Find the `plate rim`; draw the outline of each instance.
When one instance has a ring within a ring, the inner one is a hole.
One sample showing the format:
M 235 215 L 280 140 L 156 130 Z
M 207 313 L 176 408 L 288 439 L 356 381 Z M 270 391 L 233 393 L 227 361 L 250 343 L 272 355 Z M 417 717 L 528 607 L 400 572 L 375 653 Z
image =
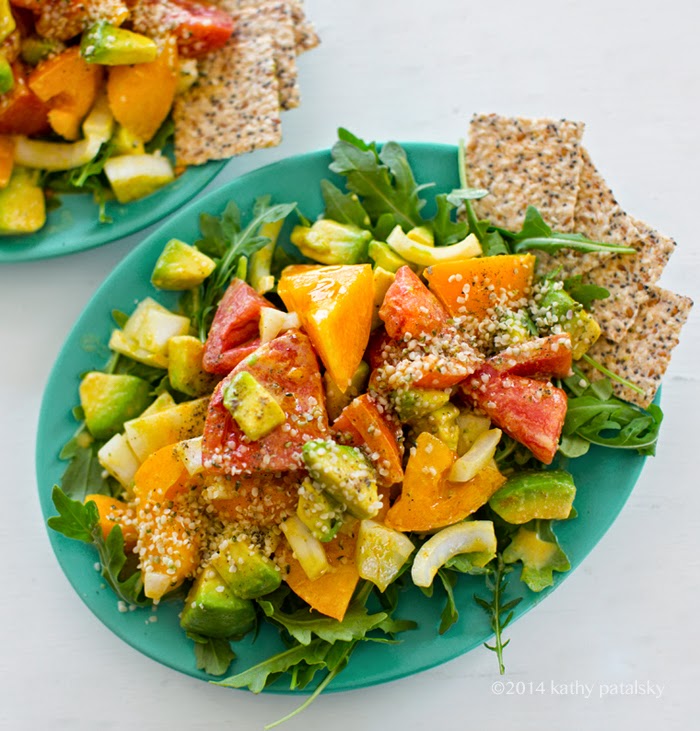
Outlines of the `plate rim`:
M 47 425 L 50 408 L 48 398 L 53 382 L 61 376 L 62 364 L 70 355 L 66 344 L 79 335 L 92 307 L 93 300 L 106 285 L 141 257 L 142 252 L 153 246 L 153 241 L 163 237 L 161 230 L 169 223 L 163 216 L 160 226 L 130 251 L 99 284 L 66 336 L 44 386 L 38 421 L 35 456 L 35 470 L 44 526 L 48 533 L 51 546 L 60 567 L 76 594 L 104 626 L 137 651 L 164 666 L 198 680 L 207 681 L 200 675 L 172 665 L 149 649 L 139 646 L 126 626 L 118 622 L 119 615 L 116 611 L 112 621 L 102 616 L 77 585 L 77 577 L 70 575 L 60 557 L 63 552 L 62 542 L 69 540 L 47 527 L 46 519 L 55 513 L 48 486 L 43 486 L 40 471 L 41 451 L 44 441 L 41 437 Z M 323 148 L 286 157 L 250 171 L 239 177 L 227 182 L 188 204 L 173 215 L 179 219 L 204 212 L 209 203 L 230 188 L 253 176 L 263 174 L 292 163 L 305 162 L 329 156 L 331 148 Z M 531 592 L 532 598 L 523 609 L 515 610 L 513 621 L 517 620 L 539 604 L 576 570 L 612 527 L 630 496 L 646 463 L 646 456 L 637 455 L 630 471 L 631 486 L 613 517 L 605 521 L 599 536 L 579 557 L 577 562 L 569 571 L 556 575 L 553 585 L 538 593 Z M 397 668 L 389 675 L 370 682 L 343 681 L 342 674 L 323 693 L 361 689 L 399 680 L 448 663 L 470 652 L 482 643 L 484 639 L 474 639 L 449 652 L 439 660 L 429 660 L 407 669 Z M 443 153 L 457 154 L 458 147 L 452 144 L 420 141 L 400 143 L 408 152 L 438 150 Z M 291 691 L 287 688 L 271 686 L 263 692 L 284 695 L 307 695 L 313 691 L 314 683 L 308 689 Z M 661 388 L 654 402 L 659 403 Z M 493 637 L 491 632 L 485 639 Z

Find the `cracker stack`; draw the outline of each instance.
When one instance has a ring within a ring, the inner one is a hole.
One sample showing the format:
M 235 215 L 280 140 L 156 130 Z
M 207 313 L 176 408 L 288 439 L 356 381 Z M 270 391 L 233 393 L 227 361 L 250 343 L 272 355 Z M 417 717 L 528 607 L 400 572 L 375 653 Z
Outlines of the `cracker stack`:
M 610 297 L 593 302 L 592 312 L 601 326 L 602 336 L 588 354 L 599 363 L 644 390 L 644 396 L 618 383 L 612 384 L 619 396 L 644 408 L 653 401 L 693 302 L 688 298 L 655 286 L 675 246 L 674 241 L 624 212 L 581 144 L 584 124 L 563 120 L 507 118 L 492 114 L 473 116 L 465 155 L 466 173 L 470 186 L 489 189 L 491 194 L 473 204 L 476 214 L 496 225 L 516 232 L 521 228 L 527 206 L 535 205 L 555 231 L 581 233 L 589 239 L 633 247 L 635 254 L 582 253 L 564 250 L 554 255 L 537 252 L 539 273 L 559 269 L 564 276 L 581 275 L 584 282 L 606 287 Z M 590 377 L 597 371 L 583 360 L 580 364 Z
M 218 0 L 217 4 L 235 18 L 236 29 L 232 37 L 222 49 L 199 61 L 198 80 L 191 89 L 176 98 L 173 113 L 175 128 L 175 153 L 178 166 L 201 164 L 211 160 L 227 158 L 257 149 L 278 145 L 281 141 L 281 111 L 297 107 L 300 102 L 296 56 L 318 45 L 319 40 L 312 25 L 306 18 L 302 4 L 297 0 Z

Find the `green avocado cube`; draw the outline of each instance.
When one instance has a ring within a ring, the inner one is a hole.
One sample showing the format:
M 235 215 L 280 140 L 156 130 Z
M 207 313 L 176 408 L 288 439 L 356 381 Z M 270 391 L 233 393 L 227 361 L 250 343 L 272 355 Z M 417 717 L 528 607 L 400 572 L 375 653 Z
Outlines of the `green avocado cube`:
M 262 438 L 286 422 L 286 414 L 269 391 L 263 386 L 247 371 L 241 371 L 227 384 L 223 391 L 223 403 L 247 438 L 254 442 Z
M 229 543 L 218 555 L 210 561 L 210 567 L 214 569 L 225 583 L 229 590 L 237 597 L 248 600 L 258 598 L 267 594 L 278 588 L 281 582 L 281 574 L 275 564 L 254 545 L 250 545 L 245 541 L 235 541 Z
M 11 65 L 4 55 L 0 53 L 0 95 L 10 91 L 14 86 L 14 77 Z
M 332 265 L 348 265 L 360 263 L 366 261 L 369 242 L 372 238 L 370 232 L 350 224 L 345 224 L 330 220 L 323 219 L 313 223 L 312 227 L 302 226 L 295 226 L 290 237 L 293 244 L 297 246 L 303 255 L 323 264 Z
M 46 211 L 44 191 L 38 183 L 38 171 L 31 171 L 25 168 L 15 166 L 8 184 L 5 188 L 0 189 L 0 235 L 31 233 L 41 229 L 46 221 Z
M 81 406 L 84 412 L 88 429 L 95 438 L 106 439 L 121 431 L 125 422 L 136 417 L 143 412 L 150 402 L 150 385 L 147 381 L 134 376 L 118 374 L 109 374 L 95 371 L 87 374 L 82 379 L 79 390 Z
M 168 375 L 171 386 L 178 391 L 194 397 L 198 397 L 212 392 L 218 380 L 216 376 L 203 370 L 202 359 L 204 345 L 197 337 L 186 335 L 171 337 L 168 343 Z
M 386 243 L 374 240 L 369 243 L 368 254 L 369 258 L 375 262 L 375 266 L 380 267 L 389 272 L 395 273 L 400 268 L 405 265 L 411 266 L 407 261 L 393 251 Z
M 372 465 L 362 451 L 354 447 L 339 445 L 333 441 L 317 439 L 306 442 L 302 449 L 303 459 L 310 476 L 316 484 L 350 512 L 354 516 L 362 519 L 374 517 L 378 512 L 382 504 L 377 492 L 376 473 Z
M 85 31 L 82 36 L 80 48 L 82 57 L 89 63 L 94 63 L 104 65 L 124 65 L 146 63 L 155 60 L 159 53 L 158 45 L 151 39 L 144 35 L 121 28 L 104 21 L 100 21 Z
M 212 638 L 240 637 L 254 627 L 256 614 L 252 602 L 234 595 L 216 571 L 210 568 L 204 568 L 193 585 L 185 601 L 185 605 L 181 615 L 180 624 L 185 631 Z
M 161 289 L 172 290 L 186 290 L 198 286 L 211 274 L 217 264 L 213 260 L 195 248 L 177 239 L 171 239 L 164 248 L 155 265 L 151 279 L 153 285 Z
M 576 490 L 572 475 L 563 470 L 549 470 L 545 471 L 525 471 L 514 474 L 489 500 L 489 506 L 504 520 L 512 524 L 523 524 L 535 519 L 566 519 L 570 515 Z
M 453 451 L 456 451 L 458 447 L 460 434 L 460 429 L 457 423 L 457 418 L 460 413 L 458 408 L 452 403 L 446 403 L 446 404 L 428 414 L 428 415 L 413 419 L 411 422 L 412 428 L 411 435 L 415 440 L 421 432 L 427 432 L 439 439 Z
M 16 23 L 10 7 L 9 0 L 0 0 L 0 44 L 16 29 Z
M 416 388 L 410 388 L 393 391 L 390 395 L 392 403 L 401 422 L 406 423 L 428 415 L 447 404 L 450 398 L 450 394 L 444 390 L 439 390 Z
M 316 539 L 324 543 L 333 539 L 342 525 L 344 511 L 338 503 L 324 491 L 315 486 L 311 480 L 306 478 L 302 483 L 299 489 L 299 497 L 296 514 Z

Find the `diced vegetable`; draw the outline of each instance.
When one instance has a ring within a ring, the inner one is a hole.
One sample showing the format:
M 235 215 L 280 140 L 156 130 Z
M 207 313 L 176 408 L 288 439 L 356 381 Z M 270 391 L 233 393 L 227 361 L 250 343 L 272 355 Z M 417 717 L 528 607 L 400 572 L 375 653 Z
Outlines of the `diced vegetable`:
M 351 379 L 350 385 L 344 393 L 331 377 L 330 372 L 326 371 L 323 377 L 327 409 L 330 421 L 338 418 L 345 407 L 351 403 L 353 399 L 360 395 L 366 388 L 369 377 L 369 365 L 362 360 Z
M 174 171 L 168 158 L 159 154 L 131 154 L 109 157 L 104 166 L 104 171 L 109 181 L 111 187 L 118 201 L 123 204 L 148 196 L 174 180 Z
M 397 225 L 387 237 L 387 242 L 394 251 L 409 262 L 423 266 L 429 266 L 441 262 L 459 261 L 478 256 L 482 253 L 481 246 L 475 235 L 471 234 L 461 241 L 448 246 L 436 247 L 419 242 L 407 236 L 403 231 L 401 227 Z
M 450 559 L 459 554 L 464 553 L 484 552 L 495 553 L 497 545 L 493 522 L 489 521 L 467 521 L 444 529 L 435 534 L 419 549 L 414 560 L 411 572 L 413 582 L 416 586 L 425 587 L 431 586 L 434 577 L 438 570 Z
M 441 440 L 451 451 L 456 452 L 458 447 L 460 431 L 457 425 L 456 420 L 460 413 L 458 408 L 452 403 L 446 403 L 446 404 L 425 416 L 413 420 L 411 433 L 414 437 L 421 433 L 427 432 Z
M 233 417 L 238 426 L 248 439 L 256 441 L 267 435 L 286 422 L 286 415 L 271 393 L 263 386 L 247 371 L 241 371 L 228 381 L 223 390 L 223 404 Z
M 188 334 L 190 327 L 189 318 L 174 314 L 151 298 L 146 298 L 139 303 L 122 330 L 115 329 L 112 333 L 109 344 L 111 349 L 140 362 L 157 367 L 168 368 L 168 345 L 171 338 Z
M 401 532 L 394 530 L 372 520 L 361 520 L 358 536 L 356 552 L 356 564 L 360 577 L 371 581 L 383 592 L 395 579 L 414 550 L 414 546 L 410 539 Z
M 353 447 L 340 445 L 329 439 L 325 440 L 312 440 L 305 443 L 302 450 L 304 463 L 312 479 L 353 515 L 359 518 L 369 518 L 375 516 L 381 507 L 381 502 L 377 491 L 376 474 L 371 464 L 359 449 Z
M 202 459 L 202 445 L 203 437 L 200 436 L 178 442 L 175 446 L 175 451 L 190 476 L 201 473 L 204 469 Z
M 150 401 L 150 386 L 147 381 L 131 375 L 113 374 L 91 371 L 83 377 L 79 390 L 80 400 L 88 429 L 93 436 L 99 439 L 109 438 L 121 430 L 127 420 L 132 419 L 142 413 Z
M 456 423 L 459 429 L 459 437 L 457 453 L 460 457 L 466 453 L 480 435 L 489 430 L 491 422 L 487 416 L 479 415 L 473 412 L 462 410 L 456 419 Z
M 374 281 L 371 267 L 367 263 L 358 265 L 317 267 L 289 267 L 285 269 L 278 284 L 278 293 L 288 310 L 297 312 L 303 327 L 314 345 L 316 351 L 341 391 L 346 391 L 367 347 L 371 330 L 374 298 Z
M 271 341 L 281 333 L 291 329 L 298 329 L 300 326 L 300 319 L 296 312 L 288 313 L 267 307 L 261 308 L 259 325 L 260 329 L 260 340 L 262 344 Z
M 556 289 L 551 282 L 550 285 L 545 291 L 535 310 L 536 319 L 551 323 L 553 327 L 559 327 L 570 335 L 573 360 L 579 360 L 600 337 L 601 329 L 594 317 L 588 312 L 563 289 Z
M 536 257 L 530 253 L 523 255 L 507 255 L 480 257 L 445 263 L 436 263 L 426 269 L 424 273 L 431 289 L 453 316 L 469 314 L 480 321 L 497 307 L 507 307 L 522 300 L 529 295 L 533 280 Z
M 45 132 L 49 129 L 48 118 L 48 108 L 29 88 L 26 81 L 26 74 L 21 63 L 15 62 L 11 64 L 14 83 L 13 88 L 8 92 L 0 96 L 0 134 L 16 134 L 29 136 Z
M 370 243 L 368 249 L 368 256 L 375 262 L 375 266 L 390 272 L 394 273 L 403 266 L 410 264 L 395 252 L 386 243 L 373 240 Z
M 521 580 L 526 583 L 532 591 L 538 592 L 553 584 L 553 571 L 562 572 L 568 571 L 572 567 L 566 555 L 559 545 L 557 540 L 548 521 L 536 521 L 534 531 L 527 526 L 521 526 L 503 553 L 504 562 L 509 563 L 522 562 Z
M 387 291 L 395 279 L 394 273 L 386 270 L 381 267 L 377 266 L 373 269 L 374 285 L 374 307 L 372 323 L 372 331 L 382 325 L 382 321 L 379 315 L 379 311 L 384 301 Z
M 447 312 L 434 296 L 409 267 L 402 267 L 396 273 L 395 280 L 388 289 L 378 316 L 384 321 L 387 332 L 392 339 L 401 340 L 406 336 L 417 337 L 423 333 L 432 334 L 439 332 L 448 319 Z
M 154 61 L 159 53 L 157 44 L 151 39 L 143 35 L 113 25 L 104 21 L 100 21 L 84 32 L 81 40 L 80 51 L 82 56 L 88 63 L 106 65 L 124 65 L 145 63 Z
M 572 358 L 572 348 L 570 336 L 566 334 L 558 334 L 534 339 L 507 348 L 488 360 L 489 364 L 502 374 L 536 377 L 543 377 L 566 378 L 571 374 Z
M 406 423 L 427 416 L 441 407 L 447 404 L 450 398 L 449 392 L 442 390 L 414 388 L 408 388 L 395 391 L 391 393 L 391 401 L 401 422 Z
M 5 56 L 0 52 L 0 94 L 4 94 L 12 90 L 14 86 L 14 76 L 11 65 Z
M 202 366 L 202 360 L 204 345 L 199 339 L 189 335 L 181 335 L 170 338 L 167 345 L 168 361 L 168 379 L 173 389 L 193 397 L 198 397 L 212 392 L 218 380 L 216 375 L 205 372 Z
M 187 439 L 199 436 L 203 432 L 208 403 L 208 397 L 192 401 L 186 401 L 169 409 L 128 421 L 124 424 L 125 434 L 131 447 L 138 458 L 142 461 L 152 453 L 168 445 Z
M 136 543 L 138 536 L 134 509 L 129 505 L 121 500 L 102 494 L 90 494 L 85 497 L 85 503 L 94 502 L 98 510 L 99 516 L 99 521 L 105 541 L 114 527 L 118 525 L 121 528 L 126 551 L 132 550 Z
M 385 520 L 387 526 L 405 532 L 415 531 L 420 532 L 429 531 L 455 523 L 467 517 L 484 505 L 506 480 L 492 461 L 470 481 L 463 483 L 450 482 L 447 478 L 454 461 L 454 453 L 441 441 L 427 432 L 418 436 L 415 450 L 408 462 L 400 496 L 392 506 Z
M 297 507 L 297 516 L 306 526 L 315 538 L 324 543 L 335 537 L 342 524 L 344 510 L 342 505 L 332 498 L 323 490 L 316 486 L 310 479 L 306 478 L 299 487 L 299 499 Z
M 40 229 L 46 221 L 46 209 L 44 192 L 38 183 L 38 176 L 35 171 L 31 171 L 14 165 L 11 157 L 6 165 L 11 169 L 9 180 L 5 186 L 0 186 L 0 235 L 31 233 Z
M 309 580 L 314 581 L 329 571 L 330 566 L 327 560 L 324 548 L 320 541 L 314 537 L 305 524 L 295 515 L 279 525 L 293 551 L 295 556 Z
M 212 558 L 209 565 L 222 577 L 233 594 L 243 599 L 256 599 L 277 589 L 281 582 L 281 575 L 279 570 L 273 562 L 258 548 L 247 540 L 242 541 L 227 541 L 227 545 L 219 549 L 218 554 Z
M 140 466 L 140 462 L 131 448 L 125 436 L 119 432 L 109 439 L 98 451 L 98 460 L 101 466 L 121 484 L 125 489 L 130 490 L 133 483 L 136 472 Z
M 502 434 L 501 429 L 491 429 L 479 435 L 466 453 L 453 463 L 449 476 L 449 480 L 455 482 L 466 482 L 470 480 L 489 464 L 493 458 Z
M 291 235 L 291 240 L 299 249 L 303 255 L 326 265 L 344 265 L 359 264 L 366 260 L 368 246 L 372 237 L 370 232 L 350 224 L 343 224 L 335 221 L 322 219 L 313 223 L 311 227 L 301 226 L 296 226 Z
M 490 498 L 489 505 L 503 519 L 512 524 L 523 524 L 535 519 L 566 519 L 570 515 L 576 491 L 572 475 L 563 470 L 552 470 L 548 471 L 525 471 L 516 473 L 510 477 L 504 486 Z

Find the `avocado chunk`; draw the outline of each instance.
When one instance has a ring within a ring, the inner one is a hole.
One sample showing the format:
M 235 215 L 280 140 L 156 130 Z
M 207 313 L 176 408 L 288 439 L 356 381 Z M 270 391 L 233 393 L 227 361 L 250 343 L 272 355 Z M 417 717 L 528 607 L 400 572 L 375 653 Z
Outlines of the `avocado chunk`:
M 150 195 L 174 180 L 174 171 L 168 158 L 158 154 L 129 154 L 111 157 L 105 162 L 104 172 L 119 203 L 128 203 Z
M 507 347 L 517 345 L 532 339 L 533 335 L 537 335 L 537 329 L 525 309 L 515 311 L 506 309 L 499 313 L 495 343 L 497 347 Z
M 234 595 L 216 571 L 210 568 L 204 568 L 193 585 L 186 599 L 180 622 L 181 626 L 185 631 L 213 638 L 237 637 L 243 635 L 255 626 L 255 610 L 252 602 Z
M 552 529 L 550 521 L 539 520 L 534 522 L 534 529 L 530 526 L 521 526 L 503 553 L 503 559 L 505 563 L 522 562 L 521 580 L 533 591 L 538 592 L 553 584 L 553 571 L 564 572 L 569 570 L 571 566 L 568 558 L 560 546 Z
M 84 32 L 81 40 L 80 51 L 83 58 L 89 63 L 94 63 L 104 65 L 124 65 L 146 63 L 155 60 L 159 53 L 157 44 L 151 39 L 146 36 L 113 25 L 104 21 L 99 21 Z
M 563 289 L 557 289 L 550 283 L 538 305 L 537 315 L 553 328 L 558 325 L 562 331 L 570 333 L 572 348 L 572 359 L 579 360 L 598 339 L 601 333 L 601 329 L 594 317 L 588 312 Z
M 299 489 L 299 499 L 297 509 L 297 515 L 315 538 L 324 543 L 335 537 L 343 522 L 343 509 L 338 503 L 324 491 L 315 486 L 311 480 L 306 478 L 302 483 Z
M 377 492 L 376 473 L 371 463 L 358 448 L 340 445 L 331 440 L 315 439 L 305 443 L 301 453 L 310 476 L 317 485 L 343 506 L 354 516 L 362 519 L 374 517 L 379 511 L 382 504 Z
M 5 188 L 0 189 L 0 235 L 6 235 L 36 232 L 43 227 L 46 221 L 46 210 L 44 192 L 37 182 L 38 178 L 36 173 L 21 167 L 15 166 L 8 184 Z
M 322 219 L 314 223 L 311 227 L 297 226 L 292 231 L 291 240 L 299 249 L 303 255 L 323 264 L 332 265 L 350 265 L 364 262 L 367 256 L 368 246 L 371 239 L 371 233 L 351 224 L 344 224 L 330 220 Z
M 338 418 L 345 407 L 350 404 L 352 400 L 361 394 L 365 389 L 369 379 L 370 371 L 369 365 L 365 362 L 361 361 L 351 379 L 350 384 L 345 393 L 342 392 L 327 370 L 324 374 L 323 378 L 326 400 L 326 404 L 329 420 L 334 421 Z
M 61 41 L 45 38 L 35 35 L 31 35 L 22 39 L 20 47 L 20 56 L 23 61 L 31 66 L 35 66 L 53 54 L 57 54 L 64 50 L 65 46 Z
M 457 450 L 459 442 L 460 430 L 456 420 L 460 413 L 458 408 L 450 403 L 448 403 L 425 416 L 418 418 L 412 420 L 412 436 L 415 440 L 420 433 L 427 432 L 439 439 L 453 451 Z
M 389 396 L 401 422 L 406 423 L 426 416 L 446 405 L 450 398 L 449 394 L 443 390 L 439 390 L 416 388 L 410 388 L 393 391 Z
M 150 383 L 135 376 L 119 374 L 109 374 L 94 371 L 85 375 L 80 384 L 79 392 L 81 405 L 89 431 L 97 439 L 107 439 L 121 431 L 125 421 L 132 419 L 142 413 L 149 404 Z
M 0 95 L 10 91 L 14 86 L 14 76 L 12 71 L 12 67 L 4 55 L 0 52 Z
M 263 386 L 247 371 L 241 371 L 225 386 L 223 393 L 223 403 L 247 438 L 253 441 L 259 440 L 286 422 L 286 414 L 269 391 Z
M 368 252 L 368 257 L 374 261 L 376 266 L 381 268 L 388 272 L 395 273 L 402 266 L 407 265 L 411 266 L 408 262 L 391 249 L 386 243 L 374 240 L 369 243 Z
M 566 519 L 570 515 L 576 491 L 572 475 L 563 470 L 549 470 L 547 471 L 524 471 L 513 475 L 507 481 L 489 500 L 489 505 L 501 518 L 512 524 L 523 524 L 535 519 Z
M 261 597 L 277 589 L 281 582 L 281 574 L 275 564 L 254 545 L 249 545 L 248 541 L 232 541 L 218 555 L 210 561 L 210 567 L 214 569 L 223 580 L 230 591 L 237 597 L 248 600 Z
M 373 270 L 374 298 L 374 306 L 372 320 L 372 331 L 380 326 L 384 323 L 379 316 L 379 311 L 383 303 L 389 288 L 395 279 L 395 274 L 376 265 Z
M 160 289 L 173 290 L 184 290 L 194 288 L 203 282 L 212 272 L 216 265 L 213 260 L 195 248 L 177 239 L 171 239 L 165 246 L 155 265 L 151 278 L 152 284 Z
M 136 155 L 145 153 L 145 147 L 143 141 L 134 135 L 122 125 L 117 125 L 111 139 L 111 143 L 114 148 L 115 155 Z
M 203 370 L 202 365 L 202 357 L 204 345 L 198 338 L 186 335 L 172 337 L 168 342 L 168 375 L 171 386 L 178 391 L 194 397 L 202 396 L 212 392 L 218 380 L 216 376 Z

